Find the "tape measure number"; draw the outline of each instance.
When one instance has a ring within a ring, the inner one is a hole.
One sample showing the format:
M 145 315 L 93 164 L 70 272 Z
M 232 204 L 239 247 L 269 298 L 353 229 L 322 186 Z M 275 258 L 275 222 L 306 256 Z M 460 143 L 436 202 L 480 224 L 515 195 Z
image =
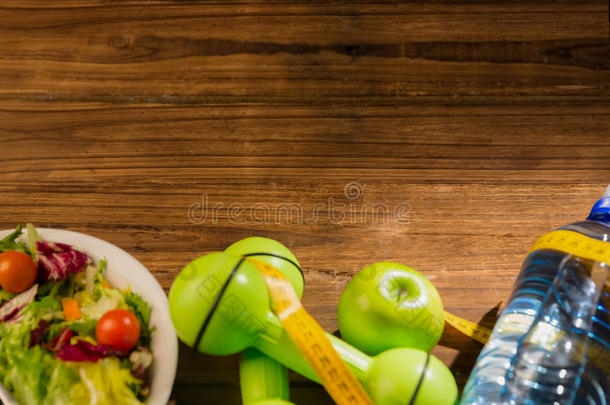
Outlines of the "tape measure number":
M 250 262 L 254 264 L 262 274 L 268 287 L 275 306 L 275 310 L 284 328 L 320 378 L 324 387 L 336 403 L 340 405 L 374 405 L 366 392 L 334 349 L 322 328 L 304 308 L 286 277 L 278 270 L 269 264 L 246 258 Z

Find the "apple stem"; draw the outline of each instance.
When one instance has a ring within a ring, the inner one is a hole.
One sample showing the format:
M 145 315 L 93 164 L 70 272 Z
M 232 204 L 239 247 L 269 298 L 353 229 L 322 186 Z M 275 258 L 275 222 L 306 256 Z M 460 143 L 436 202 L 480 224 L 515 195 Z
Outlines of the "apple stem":
M 402 287 L 399 291 L 398 296 L 398 302 L 402 301 L 407 295 L 408 294 L 408 290 L 406 287 Z

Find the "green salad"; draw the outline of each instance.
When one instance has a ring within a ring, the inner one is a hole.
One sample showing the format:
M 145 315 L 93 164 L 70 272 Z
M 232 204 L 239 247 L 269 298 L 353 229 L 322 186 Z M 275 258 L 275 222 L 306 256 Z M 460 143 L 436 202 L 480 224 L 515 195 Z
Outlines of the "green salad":
M 13 395 L 20 404 L 90 404 L 109 405 L 142 404 L 148 394 L 148 373 L 153 359 L 150 346 L 152 329 L 149 325 L 151 310 L 148 304 L 136 293 L 111 287 L 104 279 L 106 259 L 95 264 L 88 255 L 61 241 L 48 241 L 40 239 L 34 227 L 28 223 L 27 239 L 23 237 L 21 225 L 0 241 L 0 381 Z

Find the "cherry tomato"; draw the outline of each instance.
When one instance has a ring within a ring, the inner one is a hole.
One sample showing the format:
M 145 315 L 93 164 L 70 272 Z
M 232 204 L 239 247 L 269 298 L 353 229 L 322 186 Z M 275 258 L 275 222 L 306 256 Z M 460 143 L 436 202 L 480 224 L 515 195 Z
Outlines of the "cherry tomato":
M 98 343 L 108 345 L 115 349 L 123 351 L 128 351 L 136 345 L 140 335 L 140 325 L 135 315 L 129 311 L 121 309 L 115 309 L 106 312 L 97 322 L 96 331 L 96 336 Z
M 0 255 L 0 286 L 8 292 L 17 294 L 25 291 L 33 285 L 37 277 L 37 266 L 30 256 L 24 253 L 17 251 L 6 251 Z

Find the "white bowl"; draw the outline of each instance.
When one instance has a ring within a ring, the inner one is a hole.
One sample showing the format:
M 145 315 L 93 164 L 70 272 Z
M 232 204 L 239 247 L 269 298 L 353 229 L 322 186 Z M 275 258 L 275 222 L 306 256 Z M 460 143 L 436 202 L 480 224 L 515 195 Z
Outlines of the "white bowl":
M 89 235 L 66 230 L 43 228 L 36 228 L 41 238 L 48 241 L 66 243 L 89 255 L 96 265 L 101 258 L 107 259 L 107 268 L 105 274 L 105 278 L 112 287 L 124 288 L 128 286 L 148 303 L 152 309 L 150 321 L 151 327 L 155 325 L 156 329 L 152 334 L 151 345 L 153 353 L 153 361 L 151 373 L 150 393 L 145 403 L 152 405 L 166 405 L 170 396 L 176 372 L 178 357 L 178 344 L 176 334 L 170 319 L 168 301 L 165 293 L 157 281 L 145 266 L 124 250 L 110 243 Z M 13 230 L 2 230 L 0 234 L 1 239 Z M 24 235 L 28 233 L 24 228 Z

